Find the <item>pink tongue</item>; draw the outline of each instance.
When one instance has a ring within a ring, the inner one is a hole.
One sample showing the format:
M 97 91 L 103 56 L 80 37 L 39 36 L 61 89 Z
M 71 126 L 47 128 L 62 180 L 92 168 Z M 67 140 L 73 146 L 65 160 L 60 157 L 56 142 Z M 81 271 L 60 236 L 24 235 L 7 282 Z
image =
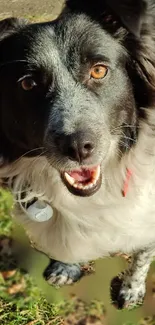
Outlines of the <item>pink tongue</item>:
M 90 170 L 78 170 L 80 171 L 76 170 L 78 171 L 73 171 L 68 173 L 69 175 L 77 181 L 79 182 L 83 182 L 87 181 L 92 178 L 92 171 Z

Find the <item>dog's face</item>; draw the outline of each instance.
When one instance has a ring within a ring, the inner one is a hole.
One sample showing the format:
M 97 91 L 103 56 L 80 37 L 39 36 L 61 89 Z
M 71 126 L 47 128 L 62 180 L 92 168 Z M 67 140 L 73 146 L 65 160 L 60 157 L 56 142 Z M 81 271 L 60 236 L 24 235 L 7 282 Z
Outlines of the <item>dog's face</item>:
M 0 46 L 0 97 L 1 131 L 4 145 L 3 149 L 4 153 L 10 148 L 11 159 L 17 158 L 22 154 L 29 154 L 30 150 L 34 155 L 40 148 L 42 154 L 46 155 L 52 166 L 57 169 L 63 182 L 73 194 L 84 196 L 91 195 L 99 189 L 101 182 L 101 175 L 104 171 L 104 167 L 113 159 L 119 156 L 121 152 L 128 149 L 136 124 L 136 107 L 132 85 L 127 69 L 128 55 L 121 43 L 120 38 L 114 38 L 98 24 L 90 20 L 85 14 L 68 14 L 50 24 L 27 25 L 16 29 L 12 34 L 2 40 Z

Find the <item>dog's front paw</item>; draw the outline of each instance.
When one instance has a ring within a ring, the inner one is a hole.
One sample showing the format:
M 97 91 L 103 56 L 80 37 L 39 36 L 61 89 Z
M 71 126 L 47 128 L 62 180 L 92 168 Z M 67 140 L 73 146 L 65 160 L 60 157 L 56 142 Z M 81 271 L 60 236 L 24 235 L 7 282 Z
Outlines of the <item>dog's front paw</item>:
M 44 273 L 44 277 L 49 284 L 52 285 L 59 287 L 67 284 L 68 285 L 78 281 L 81 277 L 82 277 L 83 273 L 80 267 L 80 265 L 76 264 L 68 264 L 57 261 L 51 260 L 50 264 L 48 266 L 45 270 Z
M 129 279 L 127 280 L 123 275 L 114 278 L 111 283 L 111 295 L 112 303 L 119 309 L 126 308 L 131 309 L 140 305 L 143 303 L 146 289 L 145 287 L 145 283 L 141 283 L 141 284 L 136 281 L 129 281 Z

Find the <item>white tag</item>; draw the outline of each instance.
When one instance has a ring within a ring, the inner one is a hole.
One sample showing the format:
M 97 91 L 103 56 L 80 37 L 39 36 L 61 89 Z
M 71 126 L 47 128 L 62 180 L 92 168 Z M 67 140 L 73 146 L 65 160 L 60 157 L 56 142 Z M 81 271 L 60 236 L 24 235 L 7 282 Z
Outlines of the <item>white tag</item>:
M 53 210 L 51 206 L 44 201 L 37 200 L 31 205 L 26 210 L 28 214 L 30 219 L 34 221 L 41 222 L 43 222 L 49 220 L 53 215 Z

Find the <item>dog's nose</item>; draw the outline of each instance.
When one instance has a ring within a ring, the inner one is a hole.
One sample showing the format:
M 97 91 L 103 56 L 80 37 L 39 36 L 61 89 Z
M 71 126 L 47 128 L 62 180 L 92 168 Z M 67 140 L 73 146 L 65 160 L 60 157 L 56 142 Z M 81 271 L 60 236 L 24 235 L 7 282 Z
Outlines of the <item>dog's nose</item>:
M 92 133 L 88 132 L 84 132 L 80 131 L 82 132 L 78 132 L 71 135 L 62 135 L 57 138 L 57 144 L 62 153 L 67 156 L 72 160 L 74 160 L 80 162 L 91 157 L 95 148 L 95 142 L 94 142 Z

